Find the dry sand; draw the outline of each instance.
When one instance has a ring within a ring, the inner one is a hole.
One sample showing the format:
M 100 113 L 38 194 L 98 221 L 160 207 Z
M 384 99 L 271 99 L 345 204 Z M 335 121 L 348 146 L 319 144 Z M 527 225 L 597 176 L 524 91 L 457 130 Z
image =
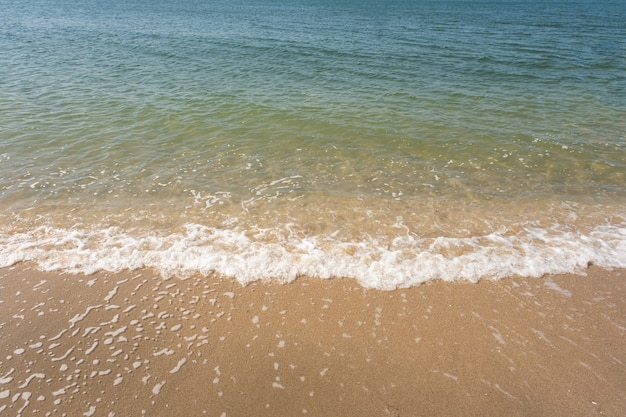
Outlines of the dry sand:
M 288 285 L 256 283 L 243 288 L 233 280 L 210 277 L 166 280 L 147 270 L 118 274 L 100 273 L 89 276 L 39 272 L 25 265 L 0 270 L 0 415 L 5 416 L 29 415 L 46 416 L 300 416 L 623 416 L 626 412 L 626 270 L 608 271 L 592 268 L 587 276 L 559 276 L 536 279 L 515 278 L 476 284 L 443 282 L 389 292 L 365 290 L 352 280 L 301 279 Z

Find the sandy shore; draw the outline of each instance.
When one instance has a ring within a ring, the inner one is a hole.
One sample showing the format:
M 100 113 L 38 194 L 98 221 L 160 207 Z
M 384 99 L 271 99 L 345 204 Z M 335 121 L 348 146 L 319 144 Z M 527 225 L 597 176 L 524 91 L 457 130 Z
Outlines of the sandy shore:
M 626 271 L 590 270 L 588 276 L 560 276 L 537 279 L 518 278 L 475 284 L 438 283 L 390 292 L 366 290 L 353 281 L 301 279 L 289 285 L 257 283 L 245 287 L 218 277 L 163 280 L 149 271 L 83 276 L 40 272 L 23 265 L 0 270 L 0 414 L 51 416 L 301 416 L 622 416 L 626 407 Z

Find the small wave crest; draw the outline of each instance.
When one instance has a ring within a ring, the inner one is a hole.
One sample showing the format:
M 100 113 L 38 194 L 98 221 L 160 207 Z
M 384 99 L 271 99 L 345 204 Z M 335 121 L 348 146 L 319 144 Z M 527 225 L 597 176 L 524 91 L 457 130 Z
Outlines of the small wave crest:
M 99 271 L 116 272 L 150 267 L 165 277 L 175 276 L 184 278 L 194 274 L 209 275 L 215 273 L 235 278 L 243 284 L 258 280 L 275 280 L 285 283 L 302 276 L 321 278 L 347 277 L 356 279 L 365 287 L 386 290 L 414 286 L 433 280 L 477 282 L 482 279 L 497 279 L 513 276 L 539 277 L 545 274 L 582 273 L 591 263 L 606 268 L 626 268 L 626 227 L 619 225 L 598 226 L 586 235 L 562 229 L 555 225 L 552 229 L 523 228 L 514 234 L 499 232 L 467 238 L 421 238 L 409 235 L 386 238 L 369 237 L 360 241 L 339 241 L 331 236 L 304 237 L 291 233 L 276 241 L 276 231 L 258 230 L 253 232 L 212 228 L 196 224 L 187 224 L 182 231 L 163 236 L 134 234 L 117 228 L 90 230 L 73 230 L 41 226 L 30 231 L 11 234 L 0 234 L 0 268 L 23 262 L 33 262 L 41 269 L 90 274 Z

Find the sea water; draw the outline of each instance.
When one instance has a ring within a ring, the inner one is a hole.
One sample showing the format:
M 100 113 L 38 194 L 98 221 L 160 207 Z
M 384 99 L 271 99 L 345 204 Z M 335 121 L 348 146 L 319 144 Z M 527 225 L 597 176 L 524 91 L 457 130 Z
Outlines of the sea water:
M 476 280 L 584 271 L 591 263 L 607 268 L 626 267 L 626 1 L 552 1 L 192 0 L 3 0 L 0 4 L 0 267 L 28 261 L 42 269 L 86 273 L 150 267 L 167 277 L 217 273 L 246 283 L 260 278 L 288 282 L 300 276 L 356 278 L 363 286 L 385 289 L 410 286 L 432 280 Z

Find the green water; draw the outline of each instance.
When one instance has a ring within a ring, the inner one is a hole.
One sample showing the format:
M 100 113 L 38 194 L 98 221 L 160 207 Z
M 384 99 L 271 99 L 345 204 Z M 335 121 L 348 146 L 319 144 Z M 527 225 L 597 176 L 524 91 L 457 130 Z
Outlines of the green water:
M 165 275 L 219 272 L 246 282 L 257 278 L 290 280 L 299 275 L 356 277 L 365 285 L 384 288 L 414 284 L 437 278 L 453 280 L 579 271 L 591 262 L 610 268 L 626 266 L 626 46 L 625 3 L 443 2 L 252 2 L 125 2 L 105 1 L 83 4 L 57 0 L 49 2 L 6 2 L 0 5 L 0 132 L 0 250 L 7 265 L 28 259 L 43 268 L 76 271 L 153 267 Z

